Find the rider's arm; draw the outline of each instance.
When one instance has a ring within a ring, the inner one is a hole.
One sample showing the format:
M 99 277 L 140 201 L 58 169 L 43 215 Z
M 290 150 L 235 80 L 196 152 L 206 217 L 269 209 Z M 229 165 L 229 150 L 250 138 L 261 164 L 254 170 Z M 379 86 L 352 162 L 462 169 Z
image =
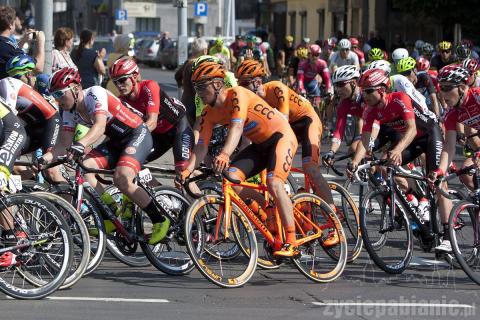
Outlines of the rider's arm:
M 430 94 L 430 99 L 431 97 L 433 111 L 437 117 L 438 118 L 440 118 L 440 106 L 438 101 L 436 92 Z
M 397 151 L 400 153 L 408 147 L 414 139 L 417 133 L 415 121 L 415 119 L 407 119 L 409 120 L 405 120 L 406 130 L 403 136 L 397 144 L 392 150 L 393 151 Z
M 159 112 L 160 108 L 160 88 L 158 84 L 154 81 L 148 81 L 142 90 L 147 90 L 147 106 L 146 110 L 147 116 L 146 114 L 145 122 L 150 132 L 156 129 L 157 125 Z
M 77 142 L 81 143 L 84 146 L 88 146 L 93 144 L 99 140 L 105 132 L 107 121 L 107 117 L 105 114 L 101 113 L 96 113 L 93 118 L 94 123 L 86 135 Z
M 194 129 L 194 134 L 196 143 L 191 156 L 188 164 L 186 168 L 189 172 L 193 172 L 194 169 L 202 162 L 206 155 L 208 150 L 208 146 L 211 137 L 214 124 L 210 121 L 208 116 L 209 112 L 213 112 L 211 108 L 207 106 L 202 114 L 202 116 L 197 118 Z
M 331 150 L 335 153 L 337 152 L 341 145 L 342 138 L 344 134 L 346 126 L 346 122 L 348 114 L 347 113 L 347 103 L 344 99 L 338 106 L 337 109 L 337 113 L 335 129 L 332 140 Z
M 456 142 L 456 130 L 447 130 L 445 134 L 445 141 L 443 149 L 441 154 L 439 168 L 442 172 L 446 172 L 448 167 L 453 160 L 454 154 L 455 156 Z
M 306 63 L 300 63 L 298 67 L 297 76 L 298 87 L 300 91 L 305 91 L 304 84 L 304 75 Z
M 330 72 L 326 63 L 322 63 L 322 66 L 323 70 L 319 70 L 324 84 L 327 92 L 330 93 L 334 92 L 331 90 L 333 89 L 331 85 L 330 78 Z
M 231 156 L 232 155 L 238 145 L 243 132 L 243 121 L 241 122 L 232 122 L 230 126 L 229 127 L 228 135 L 227 135 L 225 143 L 221 151 L 229 156 Z

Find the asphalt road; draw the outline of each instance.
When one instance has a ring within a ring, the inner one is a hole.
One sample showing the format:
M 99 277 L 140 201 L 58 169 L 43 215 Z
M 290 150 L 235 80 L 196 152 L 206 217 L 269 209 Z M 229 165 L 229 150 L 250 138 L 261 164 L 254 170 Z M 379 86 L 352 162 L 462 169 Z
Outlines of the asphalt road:
M 271 271 L 258 270 L 248 284 L 241 288 L 233 289 L 221 289 L 208 282 L 195 270 L 187 276 L 174 277 L 163 274 L 152 267 L 142 268 L 131 268 L 117 262 L 108 255 L 97 271 L 81 280 L 71 289 L 57 292 L 52 296 L 40 301 L 17 301 L 0 296 L 0 320 L 41 319 L 55 320 L 80 319 L 116 319 L 120 320 L 149 319 L 302 319 L 479 319 L 480 295 L 479 287 L 471 282 L 462 270 L 454 270 L 443 261 L 435 259 L 433 253 L 422 253 L 416 244 L 413 263 L 402 275 L 389 276 L 375 266 L 364 251 L 354 263 L 347 265 L 343 275 L 331 284 L 316 284 L 303 277 L 293 266 L 288 264 Z M 169 94 L 176 95 L 172 72 L 142 68 L 143 79 L 156 79 Z M 172 165 L 172 155 L 168 154 L 156 163 L 163 165 Z M 295 161 L 299 164 L 298 155 Z M 328 176 L 331 180 L 337 177 Z

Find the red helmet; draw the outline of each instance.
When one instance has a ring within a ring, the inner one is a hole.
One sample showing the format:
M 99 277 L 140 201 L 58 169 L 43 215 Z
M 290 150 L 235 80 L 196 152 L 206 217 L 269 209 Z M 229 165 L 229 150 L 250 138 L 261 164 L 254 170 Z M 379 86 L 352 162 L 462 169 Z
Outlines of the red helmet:
M 472 75 L 478 70 L 480 66 L 478 60 L 477 60 L 473 58 L 467 58 L 469 59 L 465 59 L 462 64 L 463 68 L 467 69 L 469 71 L 470 75 Z
M 354 46 L 358 46 L 359 44 L 359 40 L 357 38 L 353 37 L 349 38 L 349 39 L 351 43 L 352 48 Z
M 113 79 L 131 75 L 139 73 L 139 69 L 137 65 L 134 60 L 123 58 L 119 58 L 121 59 L 116 60 L 109 69 L 109 73 L 111 78 Z
M 321 50 L 320 46 L 319 46 L 315 44 L 311 45 L 310 45 L 309 49 L 311 54 L 314 56 L 318 56 L 321 52 Z
M 56 91 L 61 90 L 67 87 L 72 83 L 79 84 L 81 83 L 80 75 L 77 69 L 69 67 L 64 67 L 53 74 L 50 81 L 49 92 L 53 92 Z
M 359 86 L 363 88 L 368 88 L 380 86 L 390 87 L 390 79 L 389 77 L 383 70 L 379 69 L 369 69 L 364 72 L 360 78 L 359 82 Z
M 430 63 L 429 60 L 422 57 L 420 57 L 417 59 L 416 68 L 418 71 L 428 71 L 430 67 Z
M 438 82 L 447 82 L 459 85 L 457 84 L 467 83 L 468 80 L 470 76 L 470 74 L 468 70 L 464 68 L 460 65 L 455 64 L 451 64 L 446 66 L 441 69 L 440 70 L 437 77 Z

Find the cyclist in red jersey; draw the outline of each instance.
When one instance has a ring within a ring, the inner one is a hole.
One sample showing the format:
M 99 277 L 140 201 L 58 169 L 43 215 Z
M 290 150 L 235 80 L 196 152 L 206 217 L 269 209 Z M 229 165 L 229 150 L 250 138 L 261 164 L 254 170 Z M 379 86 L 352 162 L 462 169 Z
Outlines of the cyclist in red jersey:
M 187 119 L 185 107 L 180 101 L 174 98 L 170 98 L 159 86 L 155 81 L 149 80 L 138 81 L 139 69 L 136 63 L 132 60 L 121 58 L 114 62 L 110 68 L 109 73 L 113 81 L 120 93 L 120 100 L 139 111 L 147 126 L 152 135 L 153 141 L 153 152 L 148 156 L 147 161 L 152 161 L 159 158 L 168 150 L 173 147 L 175 166 L 178 173 L 184 170 L 185 166 L 188 162 L 194 142 L 193 131 Z
M 351 44 L 352 50 L 358 57 L 359 63 L 360 68 L 363 68 L 365 64 L 366 60 L 365 59 L 365 55 L 363 51 L 358 47 L 359 45 L 359 41 L 357 38 L 353 37 L 349 38 Z
M 148 244 L 155 244 L 164 238 L 171 222 L 163 216 L 145 191 L 133 183 L 136 175 L 149 154 L 152 147 L 152 137 L 146 125 L 140 116 L 122 103 L 118 98 L 102 87 L 96 86 L 83 90 L 80 84 L 80 75 L 76 69 L 66 67 L 61 69 L 52 75 L 50 86 L 50 91 L 53 97 L 59 101 L 59 105 L 63 110 L 63 119 L 62 146 L 66 147 L 71 144 L 68 150 L 68 156 L 78 158 L 84 155 L 85 147 L 98 141 L 103 135 L 107 135 L 108 141 L 102 143 L 87 154 L 84 163 L 87 167 L 96 168 L 115 168 L 114 183 L 120 190 L 148 214 L 153 224 L 153 232 Z M 72 145 L 76 124 L 82 124 L 90 128 L 87 134 Z M 97 180 L 94 174 L 88 174 L 84 177 L 100 194 L 104 194 L 104 188 Z
M 458 65 L 447 65 L 440 70 L 438 76 L 438 80 L 440 84 L 440 90 L 445 102 L 449 109 L 444 119 L 445 133 L 445 143 L 441 157 L 439 168 L 430 175 L 429 179 L 433 182 L 439 177 L 444 175 L 448 167 L 454 158 L 457 141 L 457 124 L 462 124 L 476 130 L 480 130 L 480 88 L 469 88 L 467 82 L 471 76 L 468 70 Z M 439 204 L 442 205 L 439 209 L 441 221 L 444 227 L 444 236 L 442 242 L 436 249 L 442 251 L 451 252 L 451 246 L 449 236 L 449 229 L 448 220 L 450 211 L 452 207 L 451 201 L 442 196 L 439 199 Z M 473 191 L 473 176 L 464 175 L 459 178 Z M 464 166 L 468 166 L 474 164 L 473 159 L 469 158 L 464 161 Z M 474 160 L 478 164 L 479 155 L 477 150 Z M 445 183 L 443 188 L 447 189 Z

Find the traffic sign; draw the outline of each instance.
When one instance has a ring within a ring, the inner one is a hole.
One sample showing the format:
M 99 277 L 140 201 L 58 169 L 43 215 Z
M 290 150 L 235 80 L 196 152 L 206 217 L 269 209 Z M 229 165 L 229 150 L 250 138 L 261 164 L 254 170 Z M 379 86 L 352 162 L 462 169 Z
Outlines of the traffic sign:
M 208 10 L 208 4 L 205 2 L 195 2 L 194 9 L 194 16 L 207 16 Z
M 128 20 L 128 17 L 127 10 L 123 9 L 116 9 L 115 14 L 115 20 Z

